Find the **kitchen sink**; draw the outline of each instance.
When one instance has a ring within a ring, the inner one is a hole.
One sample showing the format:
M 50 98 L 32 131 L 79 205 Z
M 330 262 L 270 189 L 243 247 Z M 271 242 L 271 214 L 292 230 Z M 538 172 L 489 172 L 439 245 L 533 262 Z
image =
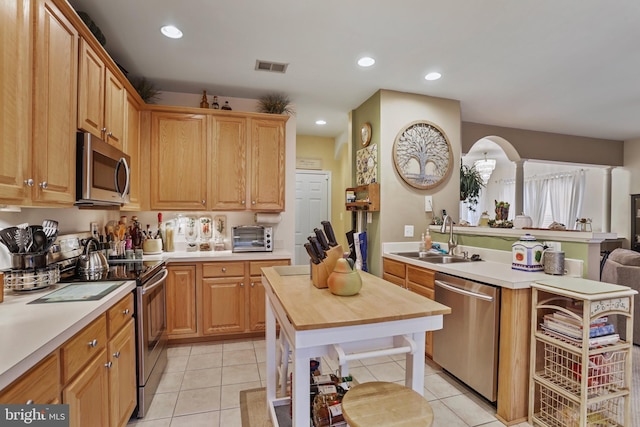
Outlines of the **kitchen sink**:
M 429 253 L 411 252 L 398 252 L 392 254 L 396 255 L 401 256 L 409 258 L 418 259 L 427 262 L 439 264 L 444 264 L 466 262 L 471 262 L 472 260 L 468 258 L 464 258 L 459 256 L 451 255 Z

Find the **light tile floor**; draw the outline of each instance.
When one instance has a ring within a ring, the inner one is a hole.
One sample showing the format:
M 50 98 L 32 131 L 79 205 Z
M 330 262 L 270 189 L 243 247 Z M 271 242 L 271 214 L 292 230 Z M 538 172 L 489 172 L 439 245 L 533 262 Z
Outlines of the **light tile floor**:
M 239 396 L 241 390 L 266 386 L 265 367 L 265 339 L 237 341 L 226 341 L 214 343 L 187 345 L 169 348 L 169 361 L 158 390 L 147 416 L 142 420 L 133 420 L 127 425 L 145 427 L 174 427 L 178 426 L 201 427 L 241 427 Z M 425 367 L 425 381 L 424 396 L 431 403 L 434 413 L 434 427 L 467 427 L 471 426 L 504 427 L 495 417 L 495 408 L 428 360 Z M 404 355 L 355 361 L 350 364 L 350 374 L 360 382 L 379 380 L 404 383 Z M 324 373 L 337 371 L 338 366 L 335 360 L 322 359 L 321 369 Z M 530 427 L 526 422 L 515 427 Z

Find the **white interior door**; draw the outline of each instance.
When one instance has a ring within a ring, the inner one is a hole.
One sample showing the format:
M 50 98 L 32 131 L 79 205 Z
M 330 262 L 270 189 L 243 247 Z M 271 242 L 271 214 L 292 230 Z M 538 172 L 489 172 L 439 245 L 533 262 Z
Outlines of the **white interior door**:
M 293 263 L 295 265 L 308 264 L 309 257 L 303 245 L 307 241 L 307 237 L 313 234 L 313 229 L 318 228 L 322 229 L 321 222 L 322 221 L 331 219 L 330 215 L 331 209 L 330 203 L 331 173 L 327 171 L 296 170 L 296 200 L 295 249 Z

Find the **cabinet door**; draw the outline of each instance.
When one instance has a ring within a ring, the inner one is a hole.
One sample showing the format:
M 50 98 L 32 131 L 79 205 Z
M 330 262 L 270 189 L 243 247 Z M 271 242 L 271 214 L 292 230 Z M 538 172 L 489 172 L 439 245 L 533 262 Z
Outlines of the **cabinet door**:
M 111 70 L 106 67 L 105 74 L 105 102 L 104 111 L 105 117 L 104 119 L 106 131 L 105 139 L 109 144 L 114 146 L 121 150 L 124 150 L 125 126 L 125 114 L 127 93 L 125 87 Z
M 252 331 L 262 331 L 266 330 L 265 297 L 265 290 L 261 280 L 261 276 L 250 276 L 249 299 L 249 329 Z
M 95 51 L 84 38 L 80 38 L 79 49 L 78 90 L 78 128 L 83 130 L 89 132 L 99 138 L 103 138 L 103 130 L 105 127 L 104 119 L 105 115 L 104 107 L 105 103 L 105 65 L 103 61 Z
M 212 155 L 213 163 L 211 172 L 212 176 L 210 182 L 211 187 L 212 209 L 221 210 L 244 210 L 246 206 L 246 130 L 247 122 L 245 118 L 229 117 L 214 117 L 212 121 Z
M 141 195 L 142 195 L 142 166 L 140 128 L 140 113 L 136 103 L 132 96 L 127 93 L 125 121 L 126 124 L 125 129 L 124 152 L 130 156 L 131 167 L 130 182 L 130 202 L 124 206 L 125 210 L 143 211 Z M 149 173 L 149 165 L 145 163 L 144 172 Z
M 35 184 L 32 196 L 34 203 L 48 205 L 56 202 L 70 207 L 75 201 L 75 178 L 76 130 L 78 41 L 78 33 L 71 23 L 66 19 L 51 0 L 37 0 L 34 59 L 33 162 Z
M 113 427 L 121 427 L 126 425 L 137 403 L 136 366 L 136 360 L 134 326 L 134 322 L 131 317 L 128 322 L 116 335 L 108 344 L 108 359 L 111 364 L 108 371 L 109 383 L 109 391 L 110 425 Z
M 63 403 L 69 404 L 69 425 L 73 427 L 96 426 L 107 426 L 109 421 L 109 415 L 108 404 L 109 396 L 106 352 L 104 349 L 63 391 Z
M 206 205 L 207 185 L 207 165 L 208 153 L 206 116 L 174 113 L 153 112 L 151 116 L 151 210 L 170 209 L 203 210 Z M 231 167 L 231 163 L 224 166 Z
M 285 122 L 259 119 L 251 119 L 251 126 L 251 190 L 251 210 L 263 210 L 284 211 L 285 177 Z
M 3 112 L 0 116 L 0 200 L 15 203 L 29 198 L 31 189 L 26 183 L 31 177 L 31 141 L 30 137 L 31 79 L 30 43 L 31 39 L 29 0 L 0 1 L 0 92 L 2 96 Z
M 169 266 L 166 286 L 167 296 L 167 332 L 169 336 L 179 336 L 193 334 L 197 333 L 196 287 L 196 268 L 193 264 L 186 266 Z
M 60 403 L 59 362 L 58 352 L 56 351 L 47 357 L 6 388 L 0 392 L 0 403 L 5 404 L 25 404 L 28 402 L 39 404 Z
M 202 301 L 203 335 L 210 335 L 235 332 L 243 332 L 245 329 L 245 310 L 244 306 L 245 302 L 244 293 L 244 277 L 238 277 L 234 278 L 206 278 L 202 279 Z

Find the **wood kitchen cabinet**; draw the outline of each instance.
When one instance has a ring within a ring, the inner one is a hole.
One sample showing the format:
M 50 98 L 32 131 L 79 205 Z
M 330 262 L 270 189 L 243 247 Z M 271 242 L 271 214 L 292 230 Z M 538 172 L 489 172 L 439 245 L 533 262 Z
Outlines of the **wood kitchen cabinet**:
M 285 126 L 286 120 L 261 119 L 254 118 L 250 119 L 251 130 L 251 164 L 250 171 L 251 175 L 250 200 L 251 205 L 247 208 L 259 211 L 283 211 L 285 207 Z
M 203 335 L 226 333 L 236 333 L 245 331 L 245 262 L 222 262 L 220 263 L 203 263 L 203 277 L 201 282 L 202 290 L 202 311 Z
M 103 58 L 89 44 L 82 36 L 79 45 L 78 105 L 77 124 L 78 128 L 88 132 L 102 139 L 123 151 L 123 143 L 125 136 L 125 105 L 127 93 L 124 85 L 110 69 Z
M 31 51 L 32 29 L 30 17 L 30 0 L 0 1 L 0 26 L 2 33 L 0 40 L 0 59 L 3 65 L 0 74 L 0 93 L 2 93 L 2 106 L 3 112 L 0 117 L 0 200 L 10 202 L 21 201 L 30 198 L 31 188 L 26 185 L 26 181 L 33 178 L 31 171 L 32 164 L 31 153 L 31 125 L 30 121 L 31 95 Z
M 136 363 L 135 328 L 133 319 L 129 314 L 127 322 L 115 335 L 111 336 L 108 345 L 108 368 L 110 427 L 122 427 L 126 425 L 137 404 Z
M 142 170 L 149 174 L 149 165 L 142 162 L 143 158 L 140 133 L 141 131 L 141 115 L 137 100 L 131 95 L 127 93 L 126 98 L 124 152 L 130 156 L 130 166 L 131 170 L 130 177 L 130 201 L 123 206 L 121 210 L 134 211 L 138 211 L 149 210 L 144 204 L 143 195 L 143 189 Z
M 211 117 L 212 140 L 213 138 L 212 151 L 211 183 L 212 189 L 212 208 L 220 210 L 243 210 L 246 206 L 246 184 L 247 132 L 247 119 L 242 117 L 223 117 Z
M 55 206 L 72 206 L 75 201 L 75 168 L 76 154 L 76 123 L 75 119 L 77 99 L 78 32 L 51 0 L 37 0 L 32 3 L 34 8 L 33 49 L 33 71 L 32 110 L 33 125 L 27 151 L 32 154 L 28 160 L 19 159 L 20 167 L 27 165 L 27 171 L 19 171 L 13 180 L 9 179 L 10 186 L 21 184 L 28 186 L 24 199 L 12 201 L 20 205 Z M 4 163 L 13 162 L 15 157 L 14 153 L 4 158 Z M 18 153 L 24 154 L 26 148 L 21 148 Z
M 29 402 L 37 404 L 55 404 L 60 403 L 59 362 L 59 355 L 57 350 L 56 350 L 10 385 L 10 386 L 0 392 L 0 403 L 5 404 L 25 404 Z
M 265 290 L 261 278 L 261 268 L 266 267 L 290 265 L 289 260 L 277 260 L 275 261 L 257 261 L 249 262 L 249 282 L 250 284 L 248 289 L 249 297 L 248 311 L 249 319 L 248 329 L 251 331 L 266 331 L 265 294 Z
M 435 301 L 435 272 L 432 270 L 415 266 L 387 258 L 383 258 L 383 279 Z M 433 332 L 426 332 L 425 341 L 425 354 L 431 358 L 433 353 Z
M 104 348 L 81 372 L 72 382 L 63 389 L 63 403 L 69 404 L 69 425 L 72 427 L 79 427 L 91 425 L 105 426 L 109 425 L 109 411 L 108 398 L 109 394 L 108 377 L 108 373 L 106 368 L 107 360 L 107 354 Z
M 209 154 L 207 130 L 207 116 L 200 114 L 188 114 L 152 111 L 151 116 L 150 168 L 151 172 L 150 207 L 154 210 L 170 209 L 187 210 L 202 210 L 207 207 L 208 191 L 208 162 Z
M 196 266 L 192 264 L 190 265 L 169 265 L 167 269 L 168 273 L 166 285 L 167 327 L 168 339 L 181 338 L 189 336 L 197 336 L 198 331 L 197 322 L 196 287 Z

